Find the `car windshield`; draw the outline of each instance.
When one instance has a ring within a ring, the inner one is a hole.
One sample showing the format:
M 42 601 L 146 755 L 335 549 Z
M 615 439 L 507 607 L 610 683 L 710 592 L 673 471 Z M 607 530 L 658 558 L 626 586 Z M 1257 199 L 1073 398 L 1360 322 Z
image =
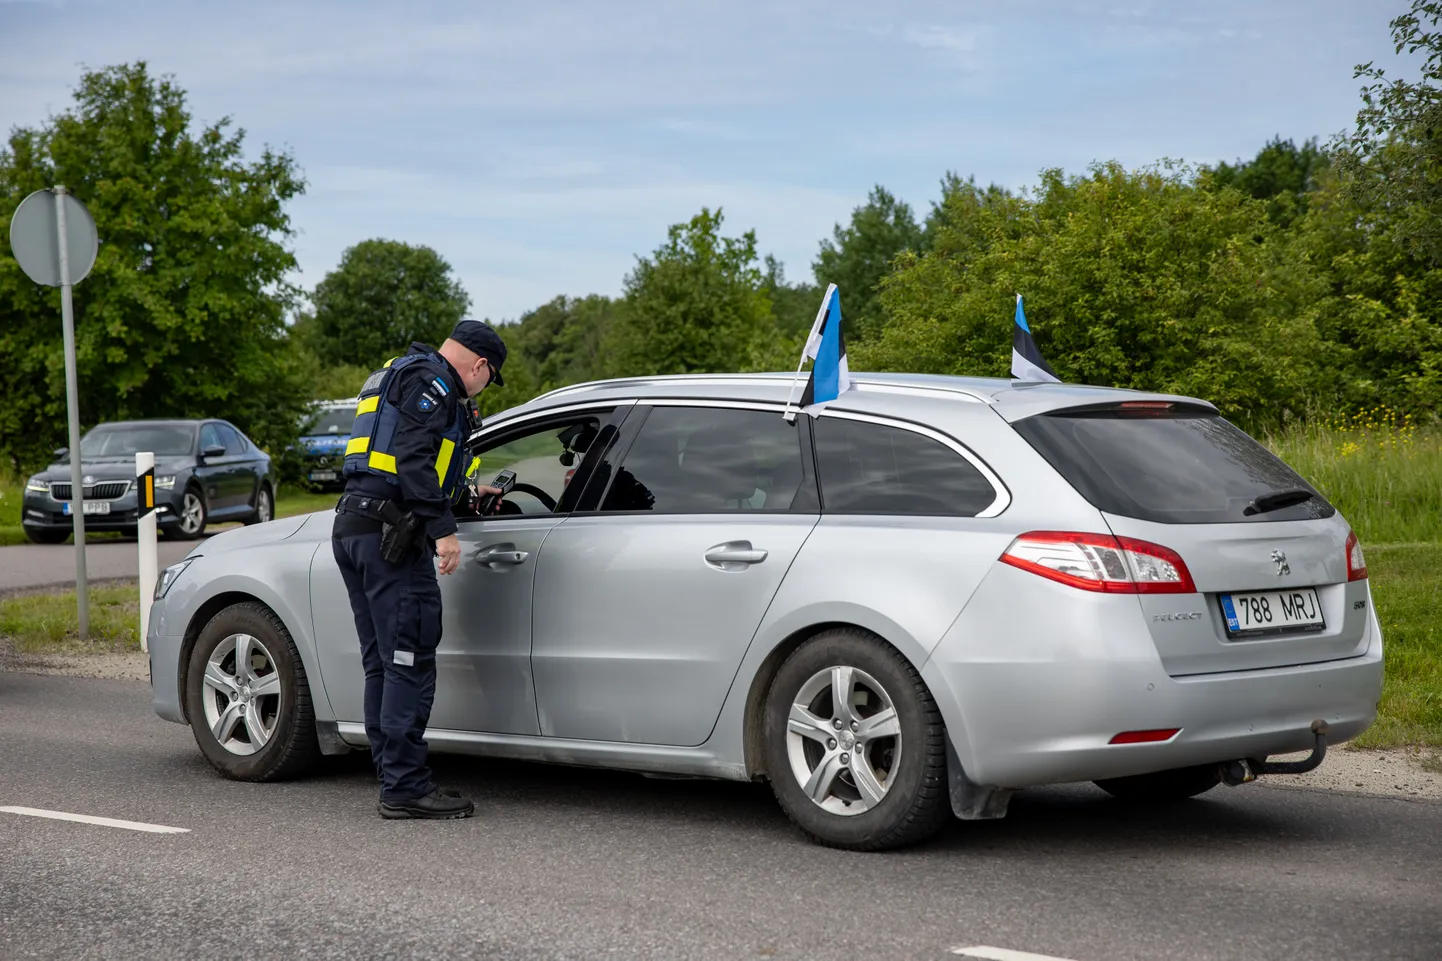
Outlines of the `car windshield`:
M 305 429 L 306 435 L 341 434 L 349 434 L 356 416 L 353 408 L 345 408 L 329 409 L 322 411 L 310 421 Z
M 190 425 L 162 424 L 145 425 L 97 427 L 84 436 L 80 442 L 82 458 L 116 457 L 133 455 L 146 450 L 160 456 L 188 455 L 194 449 L 195 427 Z

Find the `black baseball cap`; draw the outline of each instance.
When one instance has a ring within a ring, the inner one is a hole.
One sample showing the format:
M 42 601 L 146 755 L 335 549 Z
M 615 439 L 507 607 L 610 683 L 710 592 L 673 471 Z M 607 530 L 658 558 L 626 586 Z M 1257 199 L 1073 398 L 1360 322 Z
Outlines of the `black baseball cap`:
M 501 369 L 507 355 L 507 349 L 501 338 L 491 326 L 484 322 L 472 319 L 463 319 L 454 328 L 450 335 L 450 339 L 454 340 L 481 356 L 487 359 L 493 375 L 493 382 L 500 387 L 504 385 Z

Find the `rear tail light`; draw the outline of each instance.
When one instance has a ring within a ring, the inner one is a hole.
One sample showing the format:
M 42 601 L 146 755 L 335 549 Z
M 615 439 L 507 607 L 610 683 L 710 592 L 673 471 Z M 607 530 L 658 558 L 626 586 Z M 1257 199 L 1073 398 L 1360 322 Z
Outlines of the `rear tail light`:
M 1024 534 L 1015 539 L 999 559 L 1004 563 L 1082 590 L 1115 593 L 1195 593 L 1195 587 L 1186 565 L 1177 553 L 1165 547 L 1136 539 L 1091 533 L 1038 531 Z
M 1362 548 L 1355 532 L 1349 532 L 1345 548 L 1347 562 L 1348 582 L 1367 579 L 1368 574 Z

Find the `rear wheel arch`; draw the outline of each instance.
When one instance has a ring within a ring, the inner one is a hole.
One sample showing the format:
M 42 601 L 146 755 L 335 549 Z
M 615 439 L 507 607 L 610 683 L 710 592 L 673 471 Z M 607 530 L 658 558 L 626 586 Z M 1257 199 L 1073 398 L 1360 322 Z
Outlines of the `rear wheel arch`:
M 919 673 L 922 666 L 909 657 L 904 650 L 884 636 L 865 626 L 847 621 L 835 620 L 813 624 L 795 631 L 778 642 L 764 658 L 753 676 L 748 690 L 743 718 L 743 758 L 748 778 L 753 780 L 768 776 L 766 754 L 765 708 L 771 687 L 782 665 L 792 653 L 813 638 L 830 631 L 841 630 L 862 632 L 907 658 Z

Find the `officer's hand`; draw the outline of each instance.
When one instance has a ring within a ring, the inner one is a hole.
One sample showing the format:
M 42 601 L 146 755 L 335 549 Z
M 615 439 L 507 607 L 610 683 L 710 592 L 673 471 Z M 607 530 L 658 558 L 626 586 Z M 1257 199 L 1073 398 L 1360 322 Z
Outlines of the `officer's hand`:
M 458 567 L 461 550 L 457 535 L 453 534 L 436 540 L 436 550 L 439 561 L 439 574 L 447 575 L 455 571 Z
M 489 494 L 502 495 L 503 491 L 498 488 L 486 485 L 478 485 L 477 490 L 482 496 Z M 502 498 L 499 495 L 493 507 L 492 513 L 499 513 L 502 502 Z M 479 508 L 480 498 L 478 497 L 476 503 Z

